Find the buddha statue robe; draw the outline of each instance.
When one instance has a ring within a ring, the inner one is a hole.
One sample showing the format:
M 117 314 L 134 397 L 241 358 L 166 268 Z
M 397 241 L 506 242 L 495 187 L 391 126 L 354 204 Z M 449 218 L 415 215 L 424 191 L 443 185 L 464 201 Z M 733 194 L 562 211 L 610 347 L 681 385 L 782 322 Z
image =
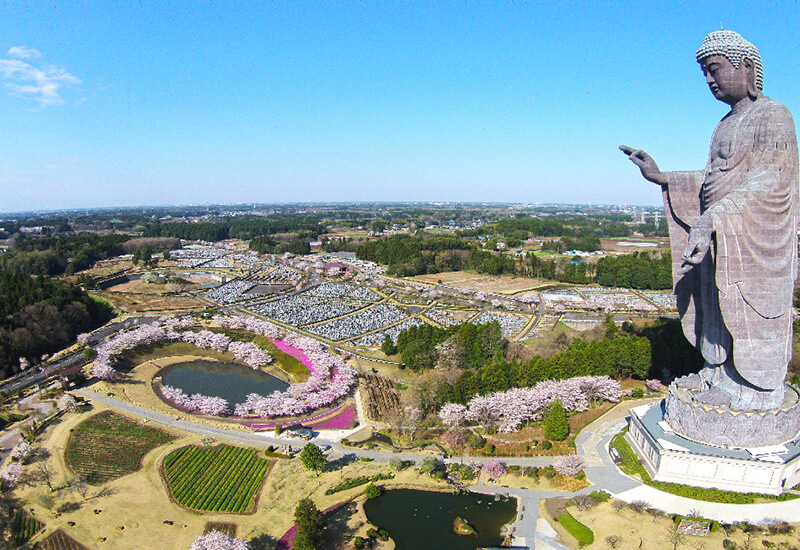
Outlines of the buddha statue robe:
M 781 393 L 776 399 L 782 400 L 784 379 L 792 350 L 792 298 L 797 269 L 798 151 L 794 124 L 790 112 L 780 103 L 763 96 L 744 105 L 738 105 L 721 120 L 712 137 L 706 170 L 690 172 L 669 172 L 663 192 L 672 248 L 674 289 L 685 337 L 702 353 L 708 367 L 723 366 L 732 367 L 744 381 L 758 390 Z M 683 275 L 678 274 L 690 230 L 701 215 L 710 218 L 715 234 L 710 250 L 700 264 Z M 746 402 L 738 404 L 740 408 L 767 408 Z M 774 398 L 768 407 L 776 407 Z

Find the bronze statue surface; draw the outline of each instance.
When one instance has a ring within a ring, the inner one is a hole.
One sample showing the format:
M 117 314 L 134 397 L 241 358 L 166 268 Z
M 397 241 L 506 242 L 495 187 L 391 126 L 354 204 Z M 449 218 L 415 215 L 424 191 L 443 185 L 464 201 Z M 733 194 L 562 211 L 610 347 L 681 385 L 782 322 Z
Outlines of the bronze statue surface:
M 676 380 L 677 387 L 691 391 L 698 403 L 738 411 L 769 411 L 784 406 L 784 381 L 792 349 L 792 297 L 797 271 L 798 152 L 794 121 L 785 106 L 763 95 L 763 72 L 757 48 L 733 31 L 717 31 L 708 35 L 696 55 L 713 96 L 731 107 L 730 112 L 719 122 L 712 137 L 707 164 L 703 170 L 684 172 L 662 172 L 648 153 L 625 146 L 619 147 L 649 180 L 662 186 L 672 248 L 674 286 L 685 337 L 702 352 L 706 365 L 700 374 Z

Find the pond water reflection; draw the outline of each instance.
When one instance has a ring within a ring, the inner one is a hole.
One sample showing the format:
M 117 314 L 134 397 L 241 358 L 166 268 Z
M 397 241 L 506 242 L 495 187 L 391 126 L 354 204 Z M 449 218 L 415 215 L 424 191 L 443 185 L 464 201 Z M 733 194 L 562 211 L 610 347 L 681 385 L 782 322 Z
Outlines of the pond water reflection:
M 276 391 L 285 391 L 290 385 L 266 373 L 238 364 L 204 360 L 194 360 L 167 366 L 159 372 L 163 384 L 181 389 L 187 396 L 197 393 L 207 396 L 224 398 L 232 410 L 236 404 L 245 402 L 247 394 L 256 393 L 266 396 Z
M 441 493 L 406 489 L 387 490 L 381 497 L 365 501 L 365 512 L 371 523 L 389 531 L 397 550 L 474 550 L 478 547 L 499 546 L 503 540 L 500 534 L 502 526 L 513 521 L 516 514 L 517 503 L 515 498 L 494 500 L 494 495 Z M 456 517 L 466 519 L 478 532 L 478 536 L 458 536 L 453 531 L 453 523 Z

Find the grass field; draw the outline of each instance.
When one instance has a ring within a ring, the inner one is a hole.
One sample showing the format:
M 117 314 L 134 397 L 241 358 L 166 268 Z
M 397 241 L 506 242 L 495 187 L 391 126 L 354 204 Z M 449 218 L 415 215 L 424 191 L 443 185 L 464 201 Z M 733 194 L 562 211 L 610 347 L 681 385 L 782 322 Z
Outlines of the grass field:
M 224 445 L 213 448 L 205 448 L 194 446 L 186 446 L 167 455 L 164 461 L 164 471 L 168 487 L 174 499 L 183 506 L 192 510 L 235 513 L 244 513 L 253 510 L 258 493 L 271 462 L 258 458 L 256 450 Z
M 139 470 L 143 456 L 154 448 L 173 440 L 172 436 L 160 430 L 144 426 L 128 418 L 109 411 L 105 411 L 91 417 L 76 427 L 67 442 L 65 456 L 67 463 L 72 470 L 92 485 L 99 485 Z
M 268 338 L 262 336 L 258 336 L 253 339 L 254 343 L 269 353 L 274 358 L 274 365 L 288 373 L 296 382 L 301 383 L 306 381 L 310 375 L 309 369 L 300 360 L 277 348 Z

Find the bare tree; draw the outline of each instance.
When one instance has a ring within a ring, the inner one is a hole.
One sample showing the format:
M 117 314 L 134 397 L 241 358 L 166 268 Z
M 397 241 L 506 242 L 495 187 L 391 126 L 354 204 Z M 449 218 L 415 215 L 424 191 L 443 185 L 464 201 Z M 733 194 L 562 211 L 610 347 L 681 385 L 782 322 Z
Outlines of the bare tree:
M 677 548 L 685 543 L 685 536 L 678 532 L 677 528 L 672 528 L 668 527 L 667 529 L 668 539 L 667 537 L 668 543 L 672 545 L 673 550 L 677 550 Z
M 34 468 L 35 472 L 35 477 L 36 479 L 45 483 L 51 492 L 55 490 L 52 484 L 53 472 L 52 468 L 47 460 L 41 460 L 36 463 Z
M 621 537 L 620 537 L 616 535 L 610 535 L 605 538 L 606 543 L 613 549 L 617 548 L 621 545 L 622 541 Z
M 626 503 L 623 501 L 618 500 L 614 500 L 611 504 L 612 509 L 616 512 L 619 513 L 626 507 Z
M 79 476 L 75 476 L 70 483 L 70 488 L 76 492 L 85 500 L 88 492 L 89 487 L 87 483 L 84 479 Z

